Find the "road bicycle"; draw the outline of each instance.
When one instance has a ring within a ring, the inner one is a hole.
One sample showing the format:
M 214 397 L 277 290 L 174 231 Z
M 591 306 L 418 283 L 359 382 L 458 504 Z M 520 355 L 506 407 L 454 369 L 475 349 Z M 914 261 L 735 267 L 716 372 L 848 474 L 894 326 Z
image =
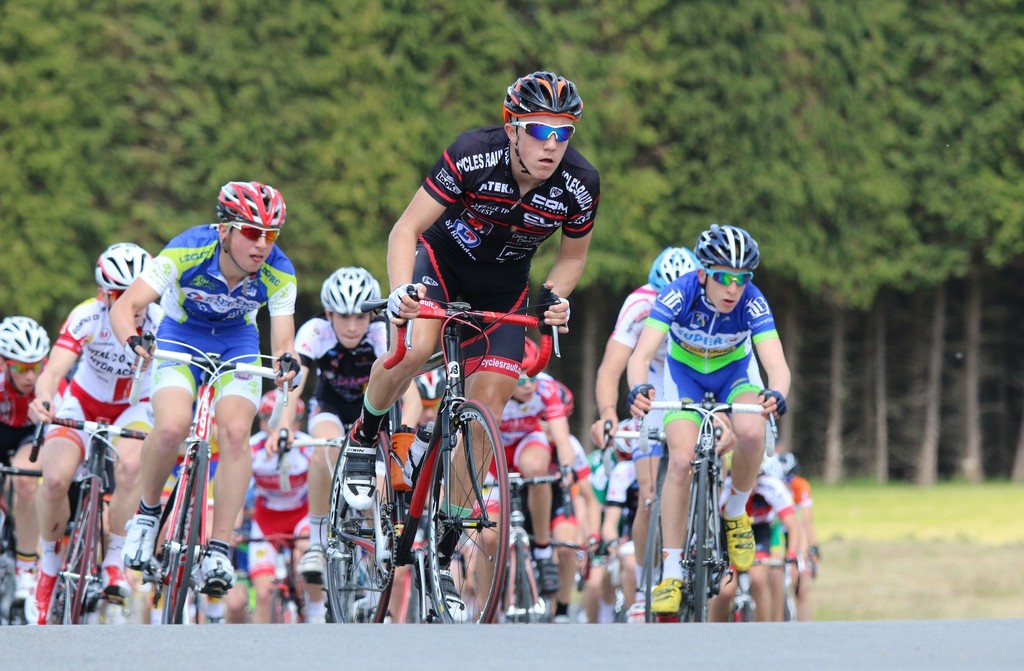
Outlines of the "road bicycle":
M 53 417 L 49 423 L 83 431 L 90 435 L 88 453 L 72 487 L 72 504 L 63 563 L 57 577 L 46 622 L 50 624 L 80 624 L 95 611 L 102 595 L 101 563 L 106 549 L 104 514 L 105 497 L 114 490 L 113 467 L 118 456 L 112 440 L 119 437 L 140 440 L 145 439 L 147 433 L 116 426 L 101 418 L 93 422 Z M 43 443 L 46 423 L 39 423 L 29 460 L 35 462 Z
M 751 578 L 748 572 L 737 572 L 735 576 L 737 583 L 736 591 L 731 602 L 730 615 L 730 622 L 754 622 L 756 618 L 756 611 L 757 607 L 751 593 Z M 754 565 L 765 565 L 769 571 L 782 571 L 784 576 L 783 581 L 784 588 L 783 595 L 783 622 L 797 621 L 796 608 L 790 566 L 796 564 L 797 559 L 772 557 L 755 559 Z
M 646 507 L 649 511 L 648 531 L 644 547 L 643 565 L 638 590 L 644 591 L 644 621 L 648 623 L 656 622 L 656 616 L 651 610 L 654 587 L 660 582 L 662 553 L 661 508 L 661 493 L 668 466 L 668 451 L 666 447 L 659 456 L 653 491 L 637 503 Z M 651 441 L 665 443 L 665 433 L 661 427 L 645 427 L 645 433 L 639 430 L 619 429 L 613 437 L 610 433 L 612 422 L 608 420 L 604 426 L 604 451 L 606 458 L 610 455 L 613 439 L 619 439 L 628 441 L 641 440 L 644 444 L 644 450 Z M 606 463 L 609 476 L 611 470 Z M 619 425 L 627 424 L 629 419 Z
M 473 330 L 486 337 L 485 326 L 499 322 L 537 328 L 541 320 L 527 314 L 476 311 L 463 302 L 439 303 L 435 306 L 421 305 L 419 318 L 442 320 L 441 356 L 433 358 L 446 368 L 445 387 L 430 437 L 410 493 L 396 493 L 386 466 L 392 454 L 390 431 L 382 430 L 377 439 L 377 497 L 373 509 L 374 528 L 368 531 L 364 518 L 349 509 L 343 498 L 344 452 L 340 458 L 333 479 L 328 537 L 328 594 L 332 612 L 340 622 L 356 621 L 361 613 L 350 609 L 359 601 L 345 596 L 365 591 L 368 577 L 377 599 L 369 618 L 378 623 L 387 618 L 395 566 L 412 566 L 419 598 L 419 621 L 457 623 L 488 623 L 496 621 L 507 571 L 510 512 L 507 465 L 497 424 L 486 406 L 465 398 L 465 360 L 461 346 L 463 328 Z M 410 322 L 398 327 L 395 351 L 383 364 L 386 369 L 394 367 L 404 356 L 411 342 Z M 442 583 L 450 573 L 467 611 L 452 613 L 445 600 Z M 557 339 L 552 332 L 542 334 L 540 357 L 528 374 L 535 375 L 545 366 Z M 387 299 L 362 303 L 364 312 L 384 310 Z M 364 576 L 357 569 L 357 558 L 366 556 Z M 422 523 L 425 531 L 425 543 L 415 542 Z M 546 303 L 530 309 L 545 310 Z
M 14 600 L 17 588 L 16 567 L 16 547 L 14 531 L 13 506 L 13 483 L 7 483 L 7 477 L 41 477 L 41 471 L 0 466 L 0 625 L 23 625 L 28 623 L 24 602 Z
M 697 443 L 691 465 L 690 498 L 682 560 L 684 578 L 683 595 L 678 619 L 687 622 L 708 622 L 709 600 L 718 592 L 721 581 L 730 564 L 723 543 L 720 509 L 722 470 L 721 461 L 716 449 L 717 440 L 715 418 L 717 413 L 760 414 L 765 409 L 759 404 L 718 402 L 712 392 L 706 392 L 702 402 L 654 401 L 651 405 L 652 410 L 696 412 L 700 418 Z M 654 585 L 662 578 L 652 570 L 651 579 Z M 774 422 L 766 434 L 774 434 Z M 644 431 L 641 427 L 641 440 Z
M 156 585 L 160 593 L 163 624 L 179 624 L 183 622 L 190 591 L 197 581 L 194 571 L 206 551 L 210 447 L 209 441 L 215 392 L 218 381 L 230 372 L 273 379 L 299 367 L 293 357 L 284 354 L 279 360 L 281 371 L 233 359 L 223 361 L 217 353 L 206 353 L 186 343 L 156 338 L 146 335 L 144 345 L 154 360 L 189 365 L 199 370 L 199 380 L 192 422 L 185 443 L 185 456 L 168 505 L 164 507 L 161 523 L 165 539 L 143 571 L 143 579 Z M 279 395 L 269 425 L 276 426 L 289 393 L 286 387 Z M 138 382 L 144 367 L 136 360 L 130 402 L 136 403 L 141 386 Z M 154 344 L 171 345 L 191 350 L 194 354 L 152 348 Z M 264 355 L 245 355 L 245 358 L 271 359 Z
M 237 542 L 250 544 L 264 542 L 272 545 L 276 551 L 274 576 L 270 604 L 270 624 L 293 624 L 305 622 L 305 600 L 294 565 L 295 541 L 308 540 L 308 535 L 298 536 L 291 534 L 267 534 L 259 537 L 241 537 Z
M 523 507 L 523 491 L 526 487 L 536 485 L 549 485 L 560 482 L 563 477 L 559 474 L 526 478 L 515 472 L 509 472 L 510 513 L 509 566 L 505 590 L 504 621 L 511 623 L 531 623 L 544 622 L 551 619 L 547 600 L 541 595 L 537 582 L 531 542 L 525 527 L 526 518 Z

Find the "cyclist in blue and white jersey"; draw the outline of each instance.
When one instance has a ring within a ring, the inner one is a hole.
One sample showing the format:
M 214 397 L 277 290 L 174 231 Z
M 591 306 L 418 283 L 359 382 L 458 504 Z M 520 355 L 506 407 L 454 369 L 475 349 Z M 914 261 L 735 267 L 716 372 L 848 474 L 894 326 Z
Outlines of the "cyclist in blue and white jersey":
M 293 264 L 274 244 L 286 219 L 285 201 L 276 189 L 258 182 L 229 182 L 221 188 L 216 209 L 222 223 L 191 228 L 172 240 L 113 306 L 110 317 L 113 330 L 130 355 L 148 357 L 131 315 L 159 298 L 166 314 L 157 334 L 159 338 L 185 343 L 228 360 L 257 363 L 260 346 L 255 317 L 262 305 L 269 306 L 272 355 L 276 357 L 287 354 L 294 356 L 294 308 L 297 289 Z M 248 441 L 262 391 L 259 377 L 227 374 L 219 380 L 215 408 L 220 461 L 214 484 L 215 502 L 208 551 L 200 564 L 203 591 L 216 596 L 224 594 L 234 583 L 229 541 L 253 471 Z M 199 373 L 194 367 L 161 361 L 152 375 L 154 426 L 143 446 L 141 499 L 138 511 L 128 524 L 124 550 L 126 566 L 139 570 L 152 558 L 159 525 L 161 491 L 175 464 L 179 446 L 188 434 Z M 166 341 L 159 348 L 190 352 Z M 291 380 L 296 373 L 290 371 L 277 381 Z
M 666 247 L 656 258 L 650 267 L 648 282 L 631 292 L 622 305 L 613 331 L 606 344 L 604 354 L 596 375 L 595 396 L 599 410 L 599 418 L 591 425 L 591 437 L 595 445 L 603 446 L 605 422 L 610 421 L 613 436 L 618 428 L 617 410 L 620 380 L 626 369 L 627 363 L 638 342 L 645 322 L 660 291 L 676 279 L 699 268 L 700 264 L 692 250 L 681 247 Z M 652 498 L 656 484 L 657 464 L 663 452 L 662 443 L 651 441 L 643 452 L 640 441 L 635 441 L 632 455 L 641 503 Z M 633 530 L 636 550 L 637 582 L 641 579 L 640 572 L 643 565 L 650 511 L 648 505 L 639 505 Z M 663 384 L 667 347 L 664 342 L 652 358 L 648 380 L 659 398 L 663 396 Z M 649 422 L 649 426 L 661 426 L 662 412 L 655 412 Z
M 536 250 L 547 238 L 562 231 L 557 257 L 539 295 L 546 290 L 565 298 L 575 288 L 584 268 L 600 196 L 599 173 L 569 142 L 584 109 L 575 84 L 553 73 L 540 71 L 521 77 L 505 90 L 504 124 L 464 132 L 443 153 L 391 231 L 388 250 L 389 314 L 396 325 L 418 316 L 420 303 L 409 292 L 427 302 L 462 299 L 478 310 L 514 311 L 527 305 L 530 264 Z M 441 331 L 441 322 L 423 320 L 414 327 L 412 348 L 401 363 L 387 371 L 379 360 L 375 365 L 365 394 L 363 411 L 347 447 L 345 501 L 358 510 L 371 506 L 375 480 L 373 441 L 389 407 L 401 396 L 428 356 L 433 353 Z M 466 334 L 466 397 L 481 402 L 498 418 L 516 386 L 524 350 L 525 328 L 509 324 L 493 324 L 482 334 Z M 568 302 L 563 300 L 545 309 L 543 321 L 567 331 Z M 441 575 L 452 612 L 463 611 L 446 570 Z M 445 563 L 450 555 L 442 548 Z
M 762 403 L 764 416 L 785 414 L 791 377 L 770 307 L 760 290 L 750 282 L 761 258 L 755 240 L 741 227 L 714 225 L 700 235 L 694 250 L 703 267 L 676 279 L 659 294 L 626 370 L 631 390 L 628 401 L 635 416 L 648 412 L 653 388 L 648 382 L 650 364 L 667 333 L 670 337 L 665 384 L 665 399 L 700 402 L 708 390 L 721 402 Z M 655 591 L 652 612 L 671 615 L 679 610 L 683 580 L 681 560 L 689 499 L 690 465 L 698 435 L 699 418 L 695 413 L 667 412 L 664 419 L 669 450 L 669 467 L 662 493 L 663 540 L 665 559 L 663 579 Z M 739 571 L 748 570 L 756 558 L 751 522 L 744 510 L 763 458 L 765 423 L 763 417 L 739 413 L 732 419 L 736 441 L 732 483 L 723 511 L 729 557 Z M 768 389 L 762 382 L 758 360 L 768 376 Z

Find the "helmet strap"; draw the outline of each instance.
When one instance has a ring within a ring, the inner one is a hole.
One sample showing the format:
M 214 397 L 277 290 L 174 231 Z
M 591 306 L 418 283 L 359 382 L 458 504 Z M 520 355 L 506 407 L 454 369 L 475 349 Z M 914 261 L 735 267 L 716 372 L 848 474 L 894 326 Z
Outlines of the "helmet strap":
M 516 141 L 513 146 L 517 160 L 521 168 L 521 172 L 530 175 L 530 173 L 522 160 L 519 149 L 519 129 L 520 128 L 516 127 Z

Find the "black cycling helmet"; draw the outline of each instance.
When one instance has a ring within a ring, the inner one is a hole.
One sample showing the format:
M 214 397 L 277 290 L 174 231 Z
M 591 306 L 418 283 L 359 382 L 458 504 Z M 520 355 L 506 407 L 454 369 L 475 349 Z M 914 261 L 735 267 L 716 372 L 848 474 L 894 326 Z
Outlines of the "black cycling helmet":
M 583 104 L 575 84 L 568 80 L 551 72 L 538 71 L 518 78 L 507 90 L 503 113 L 505 122 L 509 122 L 514 117 L 542 114 L 567 117 L 574 121 L 578 121 L 582 114 Z
M 713 224 L 711 228 L 700 234 L 694 249 L 695 253 L 705 268 L 718 265 L 736 268 L 753 270 L 757 268 L 760 258 L 758 246 L 755 240 L 743 229 L 734 226 Z

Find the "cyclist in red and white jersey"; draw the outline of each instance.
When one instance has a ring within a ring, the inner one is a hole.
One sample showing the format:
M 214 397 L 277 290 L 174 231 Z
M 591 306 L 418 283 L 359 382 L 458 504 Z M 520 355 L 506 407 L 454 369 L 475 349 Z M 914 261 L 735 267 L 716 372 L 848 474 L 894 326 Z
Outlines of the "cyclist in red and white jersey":
M 632 291 L 622 305 L 613 331 L 606 344 L 604 354 L 596 375 L 595 394 L 599 410 L 599 417 L 591 427 L 591 439 L 595 445 L 603 446 L 605 422 L 610 421 L 613 436 L 618 427 L 617 407 L 619 395 L 619 386 L 629 358 L 637 344 L 645 322 L 660 291 L 678 278 L 699 268 L 700 264 L 692 250 L 682 247 L 665 247 L 650 267 L 647 283 Z M 657 463 L 663 451 L 661 442 L 651 441 L 646 452 L 640 452 L 640 441 L 635 441 L 632 455 L 641 503 L 653 496 L 657 471 Z M 643 564 L 650 513 L 649 506 L 639 505 L 633 523 L 634 546 L 636 550 L 637 578 L 638 583 Z M 668 344 L 663 342 L 652 359 L 649 369 L 648 381 L 655 389 L 659 398 L 663 397 L 665 366 Z M 657 412 L 648 425 L 659 428 L 663 413 Z
M 36 383 L 36 396 L 30 410 L 39 422 L 55 418 L 90 421 L 102 419 L 127 429 L 149 431 L 152 425 L 152 411 L 149 401 L 148 377 L 143 378 L 142 402 L 132 407 L 128 401 L 132 376 L 132 361 L 112 331 L 108 310 L 153 259 L 148 252 L 134 243 L 117 243 L 107 248 L 99 257 L 94 271 L 99 293 L 76 306 L 66 318 L 47 364 Z M 45 444 L 40 453 L 43 481 L 37 497 L 42 555 L 36 599 L 41 625 L 45 621 L 61 560 L 58 546 L 70 515 L 68 492 L 77 470 L 86 457 L 91 439 L 86 432 L 54 424 L 47 429 Z M 111 602 L 124 603 L 131 596 L 130 586 L 124 574 L 122 552 L 125 539 L 121 532 L 133 514 L 139 490 L 139 474 L 142 441 L 120 437 L 115 444 L 118 458 L 114 469 L 115 487 L 108 510 L 110 533 L 102 563 L 103 591 Z M 133 316 L 137 332 L 154 332 L 164 314 L 160 307 L 152 304 L 137 311 Z M 64 380 L 73 368 L 75 372 L 64 390 Z
M 308 536 L 310 530 L 308 517 L 309 489 L 309 477 L 316 450 L 308 447 L 291 449 L 286 455 L 288 470 L 288 491 L 282 488 L 279 454 L 276 448 L 273 452 L 266 450 L 268 439 L 268 421 L 275 405 L 277 390 L 272 390 L 263 396 L 259 411 L 260 431 L 251 437 L 255 502 L 250 535 L 255 538 L 263 536 L 281 534 L 297 536 Z M 249 542 L 248 574 L 256 593 L 256 605 L 253 615 L 253 623 L 270 623 L 270 607 L 278 550 L 271 542 Z M 305 622 L 324 622 L 325 602 L 323 590 L 317 586 L 305 588 Z M 309 546 L 308 538 L 295 541 L 291 561 L 295 561 Z M 297 421 L 303 417 L 305 409 L 302 399 L 296 399 L 293 413 Z M 305 433 L 295 432 L 294 438 L 308 437 Z M 280 426 L 295 426 L 282 421 Z
M 230 182 L 220 188 L 215 209 L 221 224 L 195 226 L 172 239 L 111 310 L 111 325 L 130 357 L 151 358 L 133 324 L 132 314 L 159 300 L 167 314 L 157 334 L 161 349 L 192 354 L 192 348 L 238 362 L 259 362 L 260 338 L 256 323 L 257 312 L 266 304 L 269 312 L 271 354 L 279 359 L 286 355 L 294 358 L 294 312 L 297 289 L 293 264 L 276 244 L 287 216 L 283 196 L 274 188 L 261 182 Z M 229 373 L 219 378 L 214 408 L 220 461 L 214 482 L 215 502 L 207 550 L 200 563 L 200 591 L 217 597 L 233 587 L 235 575 L 230 558 L 230 540 L 251 479 L 252 465 L 248 444 L 262 389 L 253 376 Z M 152 373 L 154 426 L 145 441 L 140 506 L 126 528 L 125 563 L 130 568 L 141 569 L 152 559 L 160 520 L 162 489 L 177 460 L 178 448 L 188 434 L 199 376 L 197 367 L 162 360 Z M 278 386 L 294 379 L 296 371 L 288 371 L 276 379 Z M 280 372 L 280 360 L 272 365 Z
M 34 389 L 37 378 L 44 366 L 50 342 L 45 329 L 29 317 L 17 316 L 4 319 L 0 326 L 0 463 L 23 469 L 32 469 L 36 466 L 29 461 L 34 424 L 29 414 L 29 406 L 34 397 Z M 26 620 L 33 624 L 36 619 L 34 611 L 36 583 L 37 546 L 39 529 L 36 505 L 37 479 L 29 477 L 13 478 L 14 493 L 13 505 L 16 552 L 16 579 L 15 602 L 24 603 Z

